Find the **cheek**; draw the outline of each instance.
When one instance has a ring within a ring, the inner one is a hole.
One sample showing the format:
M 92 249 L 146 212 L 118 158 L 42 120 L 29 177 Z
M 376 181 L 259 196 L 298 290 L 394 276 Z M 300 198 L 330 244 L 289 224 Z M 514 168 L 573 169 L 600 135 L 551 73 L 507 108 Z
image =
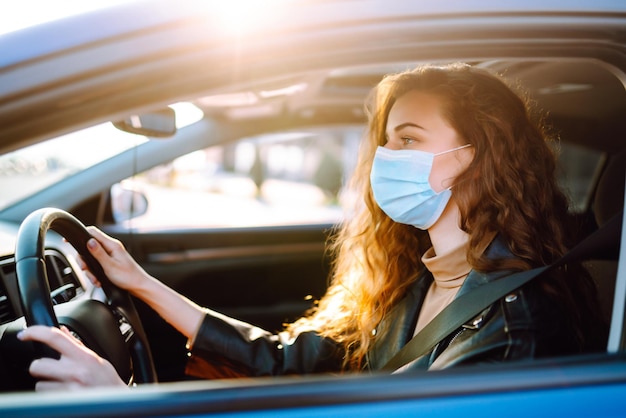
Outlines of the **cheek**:
M 454 157 L 451 158 L 447 158 L 435 159 L 429 178 L 429 182 L 434 191 L 438 193 L 451 187 L 457 175 L 459 175 L 470 163 L 464 164 Z
M 434 191 L 438 193 L 447 188 L 451 182 L 447 179 L 450 177 L 448 167 L 444 164 L 440 163 L 439 161 L 435 161 L 432 168 L 429 178 L 429 182 Z

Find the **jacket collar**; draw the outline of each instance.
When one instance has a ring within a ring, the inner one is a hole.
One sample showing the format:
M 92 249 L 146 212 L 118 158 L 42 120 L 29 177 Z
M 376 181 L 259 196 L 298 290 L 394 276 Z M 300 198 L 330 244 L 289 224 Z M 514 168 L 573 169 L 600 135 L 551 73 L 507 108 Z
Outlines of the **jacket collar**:
M 471 270 L 457 294 L 455 298 L 485 284 L 513 273 L 513 270 L 502 270 L 490 272 L 480 272 L 475 270 Z M 501 237 L 498 234 L 489 245 L 485 251 L 487 258 L 494 260 L 496 259 L 511 258 L 515 257 Z
M 432 274 L 425 268 L 419 278 L 409 287 L 406 295 L 396 305 L 381 322 L 376 330 L 378 338 L 368 354 L 368 367 L 372 370 L 376 370 L 381 367 L 412 338 L 419 313 L 428 289 L 433 280 Z M 471 270 L 458 292 L 457 297 L 485 284 L 513 273 L 509 270 L 496 271 L 487 273 Z M 493 259 L 514 257 L 503 240 L 498 235 L 489 245 L 485 251 L 488 258 Z M 428 363 L 428 356 L 419 361 Z

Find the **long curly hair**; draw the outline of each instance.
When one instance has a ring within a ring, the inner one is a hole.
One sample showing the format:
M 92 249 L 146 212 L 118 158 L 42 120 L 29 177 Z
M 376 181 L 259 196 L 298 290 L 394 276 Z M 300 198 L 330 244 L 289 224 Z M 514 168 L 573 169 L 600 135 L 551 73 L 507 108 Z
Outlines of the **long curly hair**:
M 352 216 L 339 226 L 330 245 L 334 261 L 330 285 L 326 293 L 310 313 L 290 326 L 291 331 L 313 330 L 336 341 L 345 348 L 344 368 L 357 371 L 365 365 L 366 354 L 375 338 L 373 330 L 422 272 L 421 257 L 430 246 L 429 234 L 414 227 L 394 222 L 378 206 L 371 191 L 370 172 L 376 148 L 386 143 L 385 134 L 388 115 L 396 100 L 408 92 L 417 90 L 443 98 L 443 117 L 467 143 L 472 144 L 475 154 L 471 164 L 454 180 L 452 197 L 460 209 L 460 228 L 469 234 L 469 249 L 467 260 L 473 269 L 486 272 L 505 269 L 524 270 L 554 262 L 565 252 L 570 239 L 564 220 L 568 218 L 568 201 L 557 185 L 555 156 L 539 123 L 531 118 L 527 101 L 497 76 L 484 69 L 456 63 L 443 66 L 422 66 L 407 72 L 386 76 L 371 93 L 366 105 L 369 121 L 367 134 L 360 148 L 357 166 L 350 185 L 363 199 L 356 202 Z M 547 290 L 565 301 L 566 309 L 576 312 L 570 286 L 563 286 L 564 275 L 557 274 L 545 286 Z M 488 259 L 483 252 L 497 234 L 501 237 L 516 257 L 508 259 Z

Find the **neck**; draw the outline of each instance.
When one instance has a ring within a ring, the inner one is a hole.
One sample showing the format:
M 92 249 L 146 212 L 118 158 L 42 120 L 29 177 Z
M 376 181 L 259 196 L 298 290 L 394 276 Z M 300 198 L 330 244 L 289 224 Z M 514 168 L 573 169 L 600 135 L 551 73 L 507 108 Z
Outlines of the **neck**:
M 467 240 L 467 234 L 459 228 L 460 214 L 458 207 L 452 198 L 435 224 L 430 227 L 428 231 L 435 254 L 443 254 L 458 246 L 460 242 Z

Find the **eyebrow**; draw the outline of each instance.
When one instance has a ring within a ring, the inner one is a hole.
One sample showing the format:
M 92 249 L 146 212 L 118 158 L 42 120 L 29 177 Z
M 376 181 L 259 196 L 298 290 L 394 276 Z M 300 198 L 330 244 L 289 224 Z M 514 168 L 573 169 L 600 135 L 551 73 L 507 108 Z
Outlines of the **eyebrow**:
M 407 127 L 412 127 L 424 130 L 427 130 L 422 126 L 411 122 L 407 122 L 399 125 L 394 128 L 394 131 L 397 132 Z

